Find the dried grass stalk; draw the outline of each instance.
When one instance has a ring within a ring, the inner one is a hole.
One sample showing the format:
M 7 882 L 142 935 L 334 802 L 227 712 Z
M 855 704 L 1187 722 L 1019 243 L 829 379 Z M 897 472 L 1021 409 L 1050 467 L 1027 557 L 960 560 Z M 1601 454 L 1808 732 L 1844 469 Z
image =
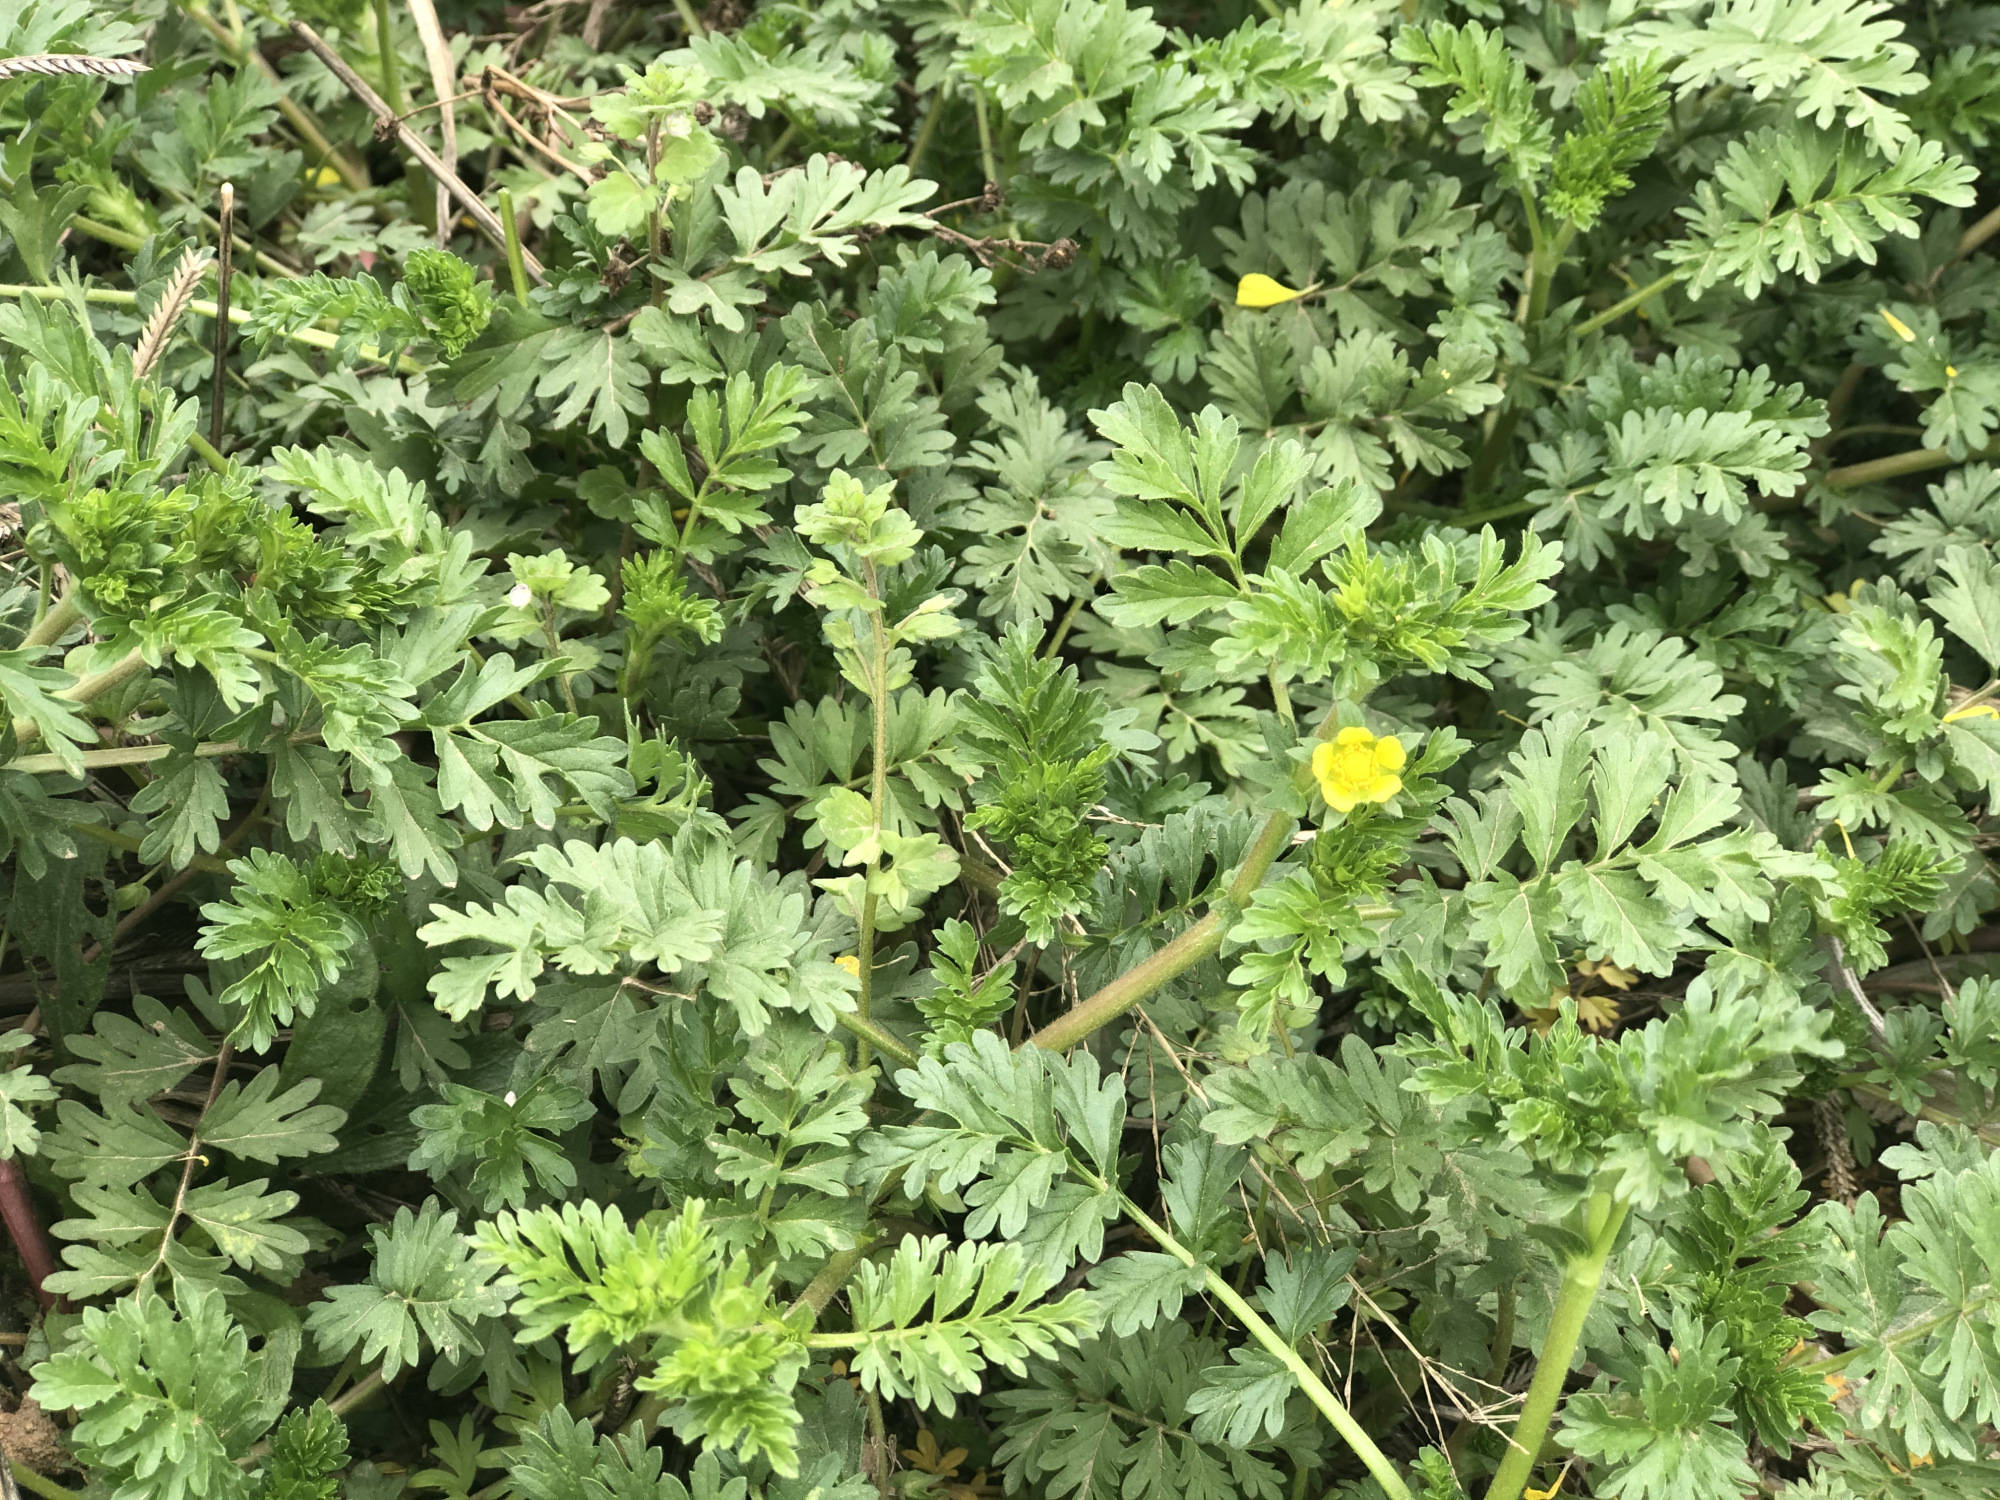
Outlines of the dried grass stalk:
M 76 75 L 112 78 L 130 78 L 149 71 L 148 65 L 128 59 L 103 58 L 76 54 L 35 54 L 0 59 L 0 80 L 27 75 L 57 76 Z
M 191 246 L 184 251 L 169 280 L 166 290 L 152 312 L 134 354 L 134 375 L 142 377 L 149 373 L 159 359 L 175 326 L 186 311 L 201 280 L 213 259 L 205 248 Z

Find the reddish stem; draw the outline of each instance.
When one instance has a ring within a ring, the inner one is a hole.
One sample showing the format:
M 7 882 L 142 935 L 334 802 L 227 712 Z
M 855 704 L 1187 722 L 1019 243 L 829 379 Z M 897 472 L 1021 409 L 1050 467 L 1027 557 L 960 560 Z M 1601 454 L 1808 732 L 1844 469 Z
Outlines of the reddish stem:
M 37 1299 L 45 1310 L 55 1307 L 57 1298 L 44 1290 L 44 1282 L 56 1269 L 52 1249 L 30 1199 L 28 1185 L 15 1159 L 0 1160 L 0 1215 L 34 1286 Z

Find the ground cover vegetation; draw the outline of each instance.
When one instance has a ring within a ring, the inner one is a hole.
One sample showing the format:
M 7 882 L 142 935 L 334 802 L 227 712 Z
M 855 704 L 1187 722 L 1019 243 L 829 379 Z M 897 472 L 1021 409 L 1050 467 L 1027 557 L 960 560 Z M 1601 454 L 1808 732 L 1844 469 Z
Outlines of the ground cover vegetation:
M 674 0 L 5 0 L 0 5 L 0 1051 L 3 1441 L 24 1490 L 141 1499 L 1282 1500 L 1286 1497 L 1925 1500 L 2000 1490 L 2000 1009 L 1994 848 L 2000 752 L 2000 7 L 1963 0 L 1209 0 Z

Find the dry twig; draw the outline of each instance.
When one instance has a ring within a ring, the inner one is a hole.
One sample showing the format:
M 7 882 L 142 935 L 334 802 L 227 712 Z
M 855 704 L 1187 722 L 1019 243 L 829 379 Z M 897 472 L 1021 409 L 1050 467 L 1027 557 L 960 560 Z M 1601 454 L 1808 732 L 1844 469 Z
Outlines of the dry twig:
M 505 252 L 508 238 L 500 219 L 426 143 L 403 123 L 364 79 L 306 23 L 296 21 L 290 24 L 294 33 L 375 117 L 378 131 L 393 136 L 443 184 L 495 246 Z M 525 269 L 537 282 L 546 282 L 545 272 L 537 259 L 524 250 L 521 255 Z

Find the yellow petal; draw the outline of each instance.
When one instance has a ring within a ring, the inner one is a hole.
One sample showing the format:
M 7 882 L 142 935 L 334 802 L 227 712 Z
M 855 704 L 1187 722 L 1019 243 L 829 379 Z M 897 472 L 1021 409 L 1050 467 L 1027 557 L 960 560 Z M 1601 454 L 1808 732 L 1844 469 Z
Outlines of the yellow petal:
M 1384 802 L 1398 794 L 1402 788 L 1401 777 L 1385 773 L 1374 778 L 1367 790 L 1367 800 L 1374 802 Z
M 1330 808 L 1337 813 L 1345 814 L 1351 812 L 1359 803 L 1359 799 L 1344 788 L 1337 788 L 1330 790 L 1323 788 Z
M 1959 373 L 1958 369 L 1954 365 L 1948 364 L 1945 367 L 1945 372 L 1948 378 L 1957 378 Z
M 858 979 L 860 972 L 860 965 L 857 955 L 849 954 L 837 956 L 834 961 L 835 965 Z
M 1305 293 L 1287 287 L 1269 276 L 1259 273 L 1252 273 L 1240 279 L 1236 295 L 1236 306 L 1255 308 L 1267 308 L 1297 299 Z
M 1372 743 L 1375 738 L 1371 732 L 1364 727 L 1350 726 L 1339 730 L 1331 744 L 1337 746 L 1343 746 Z
M 1878 310 L 1881 317 L 1891 330 L 1903 341 L 1907 343 L 1915 342 L 1918 336 L 1914 330 L 1895 315 L 1884 308 Z
M 1391 736 L 1377 742 L 1374 753 L 1376 764 L 1385 770 L 1394 772 L 1401 769 L 1406 762 L 1407 757 L 1406 752 L 1400 741 Z
M 2000 709 L 1989 703 L 1974 703 L 1962 706 L 1944 715 L 1942 722 L 1948 724 L 1971 718 L 1985 717 L 2000 718 Z

